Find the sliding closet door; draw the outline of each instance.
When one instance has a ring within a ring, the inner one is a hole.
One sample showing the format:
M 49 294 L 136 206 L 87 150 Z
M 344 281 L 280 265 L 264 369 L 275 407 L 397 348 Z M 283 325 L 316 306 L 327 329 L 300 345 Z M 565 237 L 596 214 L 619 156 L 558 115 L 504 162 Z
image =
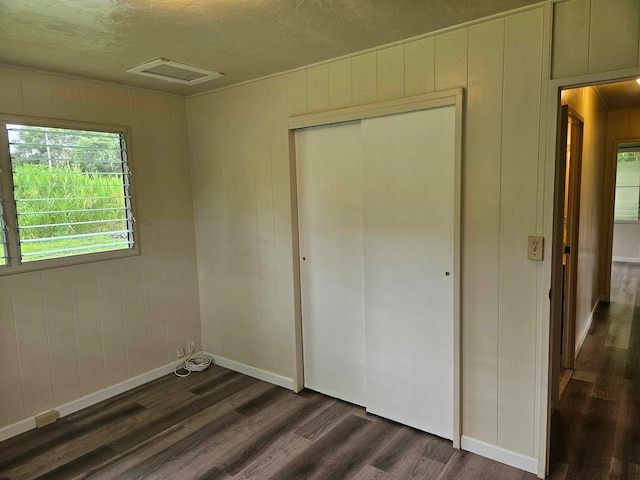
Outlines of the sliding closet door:
M 451 439 L 453 435 L 453 320 L 455 108 L 451 106 L 363 120 L 361 133 L 364 169 L 365 292 L 366 329 L 367 411 Z
M 303 334 L 304 381 L 306 387 L 359 405 L 365 405 L 365 378 L 363 264 L 363 203 L 360 122 L 305 129 L 296 131 L 296 149 L 299 202 L 302 318 Z

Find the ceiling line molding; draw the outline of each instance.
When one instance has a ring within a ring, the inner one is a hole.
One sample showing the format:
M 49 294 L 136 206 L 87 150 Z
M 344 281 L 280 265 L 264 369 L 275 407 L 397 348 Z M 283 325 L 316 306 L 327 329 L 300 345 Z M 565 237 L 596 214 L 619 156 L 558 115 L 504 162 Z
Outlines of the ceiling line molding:
M 183 98 L 189 99 L 211 94 L 239 87 L 253 83 L 305 70 L 311 68 L 362 55 L 424 39 L 434 37 L 443 34 L 490 21 L 541 8 L 546 4 L 562 3 L 569 0 L 543 0 L 543 1 L 492 15 L 469 21 L 456 25 L 399 40 L 335 57 L 310 64 L 259 77 L 197 93 L 187 95 Z

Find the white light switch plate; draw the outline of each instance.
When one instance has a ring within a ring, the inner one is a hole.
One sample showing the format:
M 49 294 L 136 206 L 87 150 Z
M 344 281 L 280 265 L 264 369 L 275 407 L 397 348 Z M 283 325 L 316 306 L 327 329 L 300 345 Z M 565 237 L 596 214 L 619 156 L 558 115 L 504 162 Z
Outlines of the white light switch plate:
M 544 244 L 544 237 L 538 236 L 528 236 L 528 260 L 541 261 L 543 260 Z

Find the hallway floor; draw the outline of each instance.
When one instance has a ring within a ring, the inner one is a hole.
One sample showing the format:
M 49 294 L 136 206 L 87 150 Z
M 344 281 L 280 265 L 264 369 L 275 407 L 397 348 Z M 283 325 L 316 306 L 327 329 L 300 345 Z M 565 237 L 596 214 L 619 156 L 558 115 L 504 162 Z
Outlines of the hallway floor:
M 560 408 L 553 419 L 556 435 L 551 457 L 555 460 L 552 470 L 552 478 L 562 480 L 640 479 L 640 264 L 613 263 L 611 304 L 598 306 L 591 327 L 576 361 L 576 367 L 560 403 Z

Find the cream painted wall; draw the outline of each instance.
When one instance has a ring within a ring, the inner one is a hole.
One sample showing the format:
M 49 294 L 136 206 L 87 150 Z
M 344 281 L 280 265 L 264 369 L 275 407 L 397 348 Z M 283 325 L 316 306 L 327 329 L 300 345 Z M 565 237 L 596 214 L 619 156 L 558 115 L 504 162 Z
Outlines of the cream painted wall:
M 463 343 L 463 434 L 529 456 L 537 456 L 537 355 L 538 277 L 542 264 L 526 260 L 526 237 L 536 233 L 539 212 L 538 153 L 543 71 L 543 7 L 536 8 L 459 29 L 189 99 L 188 104 L 191 160 L 193 177 L 203 339 L 204 348 L 212 353 L 291 378 L 295 371 L 293 245 L 287 117 L 459 87 L 466 89 L 463 183 L 462 303 Z
M 607 151 L 608 111 L 606 105 L 593 87 L 577 88 L 562 92 L 562 103 L 570 105 L 584 120 L 580 202 L 580 211 L 578 249 L 578 259 L 575 344 L 577 350 L 588 328 L 592 312 L 599 299 L 600 289 L 601 236 L 603 221 L 604 169 Z
M 640 224 L 634 223 L 615 223 L 613 235 L 613 260 L 618 261 L 633 262 L 640 263 Z
M 561 78 L 587 74 L 612 71 L 639 66 L 640 26 L 640 3 L 636 0 L 571 0 L 554 4 L 554 10 L 552 78 Z
M 134 179 L 138 237 L 142 256 L 11 275 L 0 276 L 0 375 L 0 428 L 174 361 L 176 348 L 185 347 L 187 339 L 201 340 L 193 212 L 188 158 L 185 99 L 100 83 L 0 66 L 0 113 L 115 124 L 131 126 L 130 160 Z

